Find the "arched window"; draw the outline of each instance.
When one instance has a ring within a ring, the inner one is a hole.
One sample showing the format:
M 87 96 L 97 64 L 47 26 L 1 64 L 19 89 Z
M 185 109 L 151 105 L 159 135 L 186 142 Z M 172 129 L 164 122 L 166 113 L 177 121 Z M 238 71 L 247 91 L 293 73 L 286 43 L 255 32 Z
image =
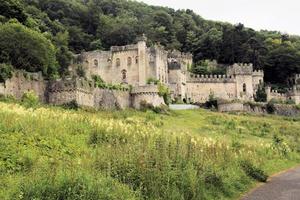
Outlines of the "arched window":
M 130 66 L 132 65 L 132 59 L 133 58 L 129 57 L 127 59 L 127 65 Z
M 243 92 L 244 92 L 248 91 L 246 89 L 246 84 L 244 82 L 243 87 Z
M 122 77 L 122 81 L 125 82 L 127 78 L 127 71 L 126 70 L 122 70 L 121 73 Z
M 261 86 L 262 84 L 262 80 L 260 78 L 259 83 Z
M 137 59 L 135 61 L 137 65 L 139 62 L 139 57 L 137 55 L 135 59 Z
M 94 61 L 94 66 L 97 67 L 98 67 L 98 60 L 96 58 Z
M 118 68 L 121 64 L 120 58 L 117 58 L 116 61 L 116 65 Z

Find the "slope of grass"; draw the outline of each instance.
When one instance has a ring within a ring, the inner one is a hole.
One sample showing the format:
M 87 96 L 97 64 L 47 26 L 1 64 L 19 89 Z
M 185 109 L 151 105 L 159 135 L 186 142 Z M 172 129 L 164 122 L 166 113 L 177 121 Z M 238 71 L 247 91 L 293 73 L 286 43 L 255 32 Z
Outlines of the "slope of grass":
M 108 199 L 235 199 L 258 180 L 263 181 L 266 175 L 297 164 L 300 160 L 299 152 L 300 148 L 299 137 L 300 124 L 298 119 L 269 116 L 234 115 L 215 113 L 203 110 L 173 112 L 169 115 L 160 115 L 149 112 L 140 112 L 131 110 L 123 111 L 109 111 L 91 112 L 66 110 L 53 107 L 25 108 L 17 104 L 0 102 L 0 199 Z

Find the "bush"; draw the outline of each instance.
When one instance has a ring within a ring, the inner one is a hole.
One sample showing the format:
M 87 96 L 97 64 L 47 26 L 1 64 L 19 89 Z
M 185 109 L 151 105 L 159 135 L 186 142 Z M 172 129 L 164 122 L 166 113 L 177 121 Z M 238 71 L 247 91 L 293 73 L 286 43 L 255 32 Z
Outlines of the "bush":
M 165 104 L 168 105 L 171 103 L 171 100 L 169 88 L 164 85 L 165 84 L 159 83 L 158 86 L 159 96 L 163 97 Z
M 121 184 L 111 178 L 107 177 L 98 176 L 94 176 L 87 174 L 73 173 L 67 172 L 60 172 L 57 174 L 45 174 L 40 177 L 42 178 L 36 178 L 37 176 L 28 179 L 23 181 L 19 186 L 18 190 L 12 195 L 11 199 L 29 200 L 36 199 L 43 199 L 48 200 L 53 199 L 76 200 L 108 200 L 106 199 L 114 200 L 129 199 L 133 200 L 135 199 L 139 199 L 134 192 L 130 190 L 127 186 Z
M 257 89 L 256 93 L 254 97 L 254 100 L 257 102 L 266 102 L 267 100 L 267 95 L 265 91 L 265 88 L 263 86 L 259 86 L 258 91 Z
M 276 110 L 275 105 L 271 100 L 269 103 L 268 101 L 268 104 L 266 106 L 267 113 L 272 114 L 274 114 Z
M 63 108 L 67 109 L 78 110 L 80 107 L 77 102 L 76 100 L 73 100 L 67 103 L 63 104 Z
M 76 70 L 77 75 L 80 77 L 85 78 L 86 76 L 86 72 L 83 66 L 81 65 L 79 65 Z
M 35 91 L 27 91 L 29 92 L 25 92 L 22 97 L 22 104 L 27 108 L 31 108 L 29 107 L 33 108 L 39 105 L 39 97 L 33 92 Z
M 147 102 L 147 101 L 144 100 L 140 102 L 140 110 L 145 112 L 145 111 L 149 110 L 153 110 L 154 108 L 153 104 Z
M 217 109 L 218 107 L 218 101 L 214 96 L 212 92 L 209 96 L 209 100 L 205 102 L 205 108 L 209 108 L 210 109 L 212 108 Z
M 152 83 L 156 85 L 158 85 L 160 81 L 154 78 L 150 78 L 147 80 L 147 84 L 152 84 Z
M 3 83 L 8 79 L 12 78 L 13 72 L 12 74 L 13 68 L 10 64 L 6 64 L 2 63 L 0 65 L 0 84 L 1 82 Z
M 266 182 L 268 178 L 268 175 L 261 169 L 260 169 L 254 165 L 248 160 L 242 160 L 240 164 L 245 173 L 250 177 L 258 181 L 262 182 Z
M 145 101 L 141 101 L 140 104 L 140 110 L 146 112 L 148 110 L 150 110 L 158 114 L 168 114 L 169 112 L 169 107 L 165 105 L 157 106 L 152 106 L 154 105 Z

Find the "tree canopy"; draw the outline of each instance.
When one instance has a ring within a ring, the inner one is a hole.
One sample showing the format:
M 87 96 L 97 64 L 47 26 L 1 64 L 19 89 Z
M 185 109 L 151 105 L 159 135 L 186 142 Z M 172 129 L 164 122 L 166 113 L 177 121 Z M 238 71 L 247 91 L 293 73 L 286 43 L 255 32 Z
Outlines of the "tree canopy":
M 15 68 L 20 69 L 24 69 L 30 72 L 42 71 L 45 74 L 51 74 L 55 73 L 56 64 L 55 55 L 55 48 L 49 40 L 42 34 L 28 28 L 19 23 L 12 22 L 0 25 L 0 63 L 11 63 Z
M 55 47 L 56 53 L 60 73 L 64 73 L 70 59 L 70 50 L 74 53 L 98 49 L 107 49 L 113 45 L 123 45 L 133 43 L 137 37 L 144 33 L 149 38 L 148 45 L 159 43 L 170 49 L 176 49 L 185 52 L 193 52 L 195 63 L 203 63 L 202 61 L 207 59 L 216 60 L 221 64 L 244 63 L 253 63 L 256 68 L 264 69 L 266 73 L 266 82 L 285 84 L 287 76 L 300 72 L 299 56 L 300 48 L 300 37 L 284 34 L 274 31 L 256 31 L 241 24 L 234 25 L 227 23 L 206 20 L 191 10 L 176 10 L 164 7 L 152 6 L 134 1 L 121 0 L 8 0 L 0 2 L 0 22 L 4 23 L 13 18 L 29 28 L 46 36 Z M 57 38 L 64 34 L 64 42 L 57 43 Z

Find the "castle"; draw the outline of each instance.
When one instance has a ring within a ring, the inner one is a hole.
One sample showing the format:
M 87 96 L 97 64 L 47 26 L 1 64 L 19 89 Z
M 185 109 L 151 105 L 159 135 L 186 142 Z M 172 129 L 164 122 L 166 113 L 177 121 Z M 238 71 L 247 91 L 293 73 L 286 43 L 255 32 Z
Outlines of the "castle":
M 127 107 L 139 108 L 142 101 L 147 102 L 155 106 L 159 106 L 165 102 L 159 91 L 158 86 L 153 83 L 155 79 L 169 88 L 172 100 L 179 100 L 184 102 L 203 103 L 207 101 L 212 96 L 226 100 L 230 100 L 253 101 L 256 92 L 258 88 L 264 81 L 264 72 L 260 70 L 254 70 L 252 64 L 236 64 L 227 67 L 226 75 L 197 75 L 188 71 L 193 64 L 193 56 L 187 53 L 183 53 L 176 51 L 166 51 L 162 46 L 158 45 L 147 47 L 146 42 L 146 36 L 139 37 L 136 44 L 123 46 L 117 46 L 111 47 L 110 51 L 98 51 L 86 52 L 76 55 L 69 69 L 72 78 L 50 81 L 44 80 L 41 74 L 17 72 L 12 79 L 7 80 L 5 84 L 0 84 L 0 94 L 11 95 L 20 98 L 25 91 L 32 90 L 39 96 L 41 101 L 52 104 L 59 105 L 67 103 L 75 100 L 79 105 L 98 108 L 129 108 Z M 267 87 L 266 91 L 268 100 L 274 99 L 285 100 L 291 99 L 298 104 L 300 103 L 300 75 L 296 75 L 291 79 L 292 89 L 285 94 L 281 94 Z M 105 83 L 113 85 L 118 84 L 131 86 L 117 90 L 101 88 L 96 87 L 92 80 L 94 76 L 101 77 Z M 79 78 L 76 71 L 80 66 L 85 72 L 85 78 Z

